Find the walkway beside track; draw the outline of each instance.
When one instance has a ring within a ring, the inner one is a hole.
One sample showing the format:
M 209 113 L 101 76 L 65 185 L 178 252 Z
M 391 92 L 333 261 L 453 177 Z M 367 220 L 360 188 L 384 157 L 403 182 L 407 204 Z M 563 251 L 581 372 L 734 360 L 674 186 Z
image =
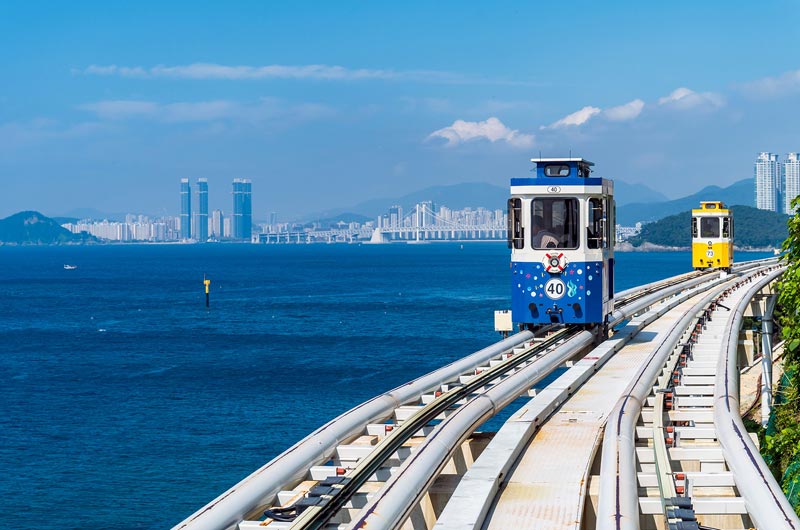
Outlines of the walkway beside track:
M 589 475 L 608 415 L 641 365 L 654 351 L 681 318 L 705 293 L 700 293 L 681 304 L 640 332 L 618 352 L 544 423 L 529 444 L 528 448 L 507 480 L 489 514 L 488 529 L 524 528 L 529 529 L 581 529 L 584 523 L 584 505 Z M 604 350 L 613 348 L 615 341 L 620 340 L 638 326 L 635 320 L 616 336 L 592 352 L 590 356 L 601 357 Z

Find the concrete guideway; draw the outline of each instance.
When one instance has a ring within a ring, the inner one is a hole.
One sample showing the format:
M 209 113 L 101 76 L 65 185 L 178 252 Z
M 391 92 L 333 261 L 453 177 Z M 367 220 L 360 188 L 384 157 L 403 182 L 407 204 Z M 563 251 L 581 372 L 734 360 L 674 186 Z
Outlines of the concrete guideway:
M 619 333 L 588 355 L 583 356 L 592 337 L 587 333 L 563 332 L 546 342 L 525 331 L 368 401 L 330 422 L 175 527 L 213 529 L 271 527 L 275 530 L 283 528 L 412 528 L 416 530 L 457 526 L 478 527 L 492 504 L 496 492 L 531 435 L 552 415 L 534 439 L 545 437 L 541 432 L 549 425 L 565 424 L 555 435 L 563 437 L 561 449 L 571 445 L 589 455 L 584 460 L 570 459 L 562 470 L 556 457 L 530 460 L 545 472 L 549 464 L 553 488 L 560 477 L 568 481 L 566 468 L 575 475 L 582 473 L 582 488 L 575 505 L 583 507 L 592 463 L 609 406 L 593 416 L 592 412 L 609 393 L 589 390 L 598 375 L 619 372 L 605 382 L 620 393 L 647 356 L 644 345 L 637 358 L 635 347 L 639 331 L 639 344 L 646 344 L 661 320 L 666 327 L 671 312 L 725 281 L 714 274 L 691 273 L 618 294 L 619 306 L 611 320 L 626 323 Z M 540 392 L 502 428 L 496 436 L 474 433 L 480 424 L 531 387 L 565 362 L 572 368 Z M 565 408 L 564 401 L 582 394 L 587 402 Z M 587 431 L 583 438 L 571 440 L 568 427 Z M 642 482 L 649 483 L 659 478 L 651 473 L 640 473 Z M 737 266 L 742 273 L 763 265 L 752 263 Z M 586 519 L 581 507 L 575 521 L 592 521 L 593 510 Z M 458 510 L 460 495 L 470 507 Z M 479 512 L 468 525 L 467 513 Z M 259 516 L 266 509 L 270 510 L 266 520 Z M 523 469 L 525 456 L 515 466 Z M 576 362 L 569 360 L 579 354 L 583 357 Z M 573 525 L 552 528 L 581 528 Z
M 584 508 L 592 464 L 601 439 L 606 420 L 627 384 L 674 328 L 685 312 L 693 307 L 718 281 L 700 286 L 684 296 L 678 305 L 665 302 L 666 308 L 654 307 L 651 312 L 633 320 L 619 334 L 591 352 L 591 356 L 603 359 L 621 343 L 618 351 L 552 415 L 534 436 L 526 450 L 507 479 L 489 513 L 485 528 L 577 529 L 594 527 L 592 511 Z M 445 520 L 441 528 L 450 527 Z

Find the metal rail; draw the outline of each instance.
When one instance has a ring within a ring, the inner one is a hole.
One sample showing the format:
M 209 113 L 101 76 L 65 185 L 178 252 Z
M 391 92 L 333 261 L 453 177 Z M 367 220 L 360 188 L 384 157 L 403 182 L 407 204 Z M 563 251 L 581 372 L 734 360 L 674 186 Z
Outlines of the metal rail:
M 437 427 L 436 432 L 427 438 L 392 477 L 383 489 L 379 491 L 361 512 L 358 518 L 347 526 L 353 529 L 366 525 L 370 528 L 387 529 L 397 527 L 408 515 L 410 511 L 420 500 L 441 470 L 464 440 L 484 421 L 590 343 L 592 338 L 587 332 L 574 337 L 553 352 L 529 365 L 460 408 Z M 675 283 L 687 284 L 687 278 L 679 282 L 658 282 L 659 286 L 650 289 L 662 291 L 659 300 L 674 296 L 677 291 L 685 291 L 686 285 L 675 287 Z M 643 310 L 642 304 L 626 303 L 627 309 L 622 310 L 624 318 L 629 318 L 635 313 Z M 691 295 L 676 297 L 667 307 L 673 307 Z M 706 274 L 703 280 L 706 284 L 709 280 Z M 698 275 L 692 274 L 690 280 Z
M 726 340 L 722 345 L 727 348 L 727 354 L 720 357 L 715 384 L 714 405 L 714 421 L 720 443 L 728 465 L 732 472 L 738 490 L 746 502 L 748 511 L 758 527 L 772 530 L 800 528 L 800 521 L 786 498 L 777 482 L 768 469 L 748 434 L 739 415 L 738 369 L 736 356 L 739 331 L 745 309 L 751 298 L 766 285 L 776 279 L 783 271 L 779 270 L 770 273 L 750 287 L 733 312 L 725 331 Z
M 708 304 L 727 287 L 719 281 L 714 289 L 691 308 L 681 319 L 669 335 L 667 335 L 650 358 L 640 369 L 636 377 L 630 384 L 610 415 L 606 426 L 601 454 L 600 491 L 598 502 L 597 528 L 603 530 L 639 530 L 639 508 L 635 458 L 635 428 L 640 412 L 656 378 L 686 329 L 695 318 L 697 313 Z
M 322 505 L 308 508 L 292 523 L 291 529 L 315 530 L 323 526 L 338 512 L 381 465 L 417 432 L 459 401 L 467 397 L 506 374 L 543 353 L 548 348 L 568 338 L 573 339 L 577 334 L 583 338 L 581 344 L 590 344 L 594 336 L 588 332 L 577 332 L 573 329 L 565 328 L 528 351 L 512 356 L 496 366 L 479 374 L 463 385 L 444 393 L 415 414 L 387 437 L 347 475 L 342 487 Z M 549 359 L 552 354 L 547 354 L 544 359 Z M 462 411 L 466 404 L 458 409 Z M 538 364 L 534 361 L 531 365 Z
M 572 369 L 577 371 L 573 377 L 563 374 L 570 382 L 562 390 L 544 393 L 531 401 L 523 418 L 519 417 L 503 426 L 478 460 L 462 479 L 452 497 L 456 502 L 445 507 L 436 524 L 437 529 L 456 527 L 466 530 L 482 528 L 490 504 L 498 489 L 499 481 L 506 476 L 527 443 L 531 440 L 539 425 L 558 409 L 558 405 L 589 379 L 608 360 L 643 329 L 675 307 L 708 287 L 709 282 L 718 283 L 723 280 L 704 274 L 704 283 L 687 288 L 685 279 L 682 286 L 673 286 L 661 292 L 660 301 L 664 302 L 633 321 L 612 338 L 593 350 L 591 356 Z M 394 506 L 383 503 L 375 510 L 380 514 L 367 520 L 370 528 L 391 528 L 380 519 L 390 520 Z M 623 317 L 627 319 L 646 310 L 642 306 L 646 301 L 642 300 L 625 308 Z M 403 478 L 398 475 L 397 489 L 403 491 L 416 491 L 418 486 L 413 479 L 400 482 Z M 419 465 L 417 472 L 425 468 Z M 414 473 L 406 473 L 413 477 Z
M 435 432 L 420 445 L 402 468 L 363 510 L 353 527 L 363 524 L 368 516 L 378 517 L 378 521 L 369 520 L 370 527 L 389 528 L 402 521 L 404 517 L 425 492 L 438 473 L 462 442 L 484 421 L 537 382 L 591 343 L 592 335 L 586 331 L 569 338 L 569 346 L 564 345 L 519 371 L 524 373 L 515 374 L 464 405 L 437 427 Z M 405 442 L 399 439 L 391 450 L 383 451 L 376 449 L 360 463 L 356 470 L 348 474 L 346 485 L 322 506 L 309 507 L 291 526 L 292 530 L 320 528 L 356 493 L 370 475 Z M 690 280 L 659 282 L 645 290 L 646 294 L 660 293 L 655 297 L 641 296 L 636 303 L 626 301 L 619 310 L 620 319 L 626 319 L 650 305 L 700 283 L 708 282 L 708 276 L 689 273 Z M 423 425 L 409 426 L 407 438 Z M 459 400 L 469 393 L 459 390 L 454 399 Z M 511 359 L 519 365 L 525 360 L 518 355 Z M 500 375 L 509 370 L 499 366 L 494 369 Z M 475 388 L 481 388 L 486 383 L 475 382 Z M 379 511 L 369 507 L 382 503 Z M 483 373 L 486 377 L 490 381 L 491 373 Z M 394 483 L 402 483 L 401 487 L 394 487 Z M 371 463 L 372 457 L 380 460 Z M 393 431 L 392 438 L 399 434 Z
M 522 331 L 508 338 L 360 404 L 324 425 L 231 488 L 173 528 L 173 530 L 235 529 L 240 521 L 260 513 L 263 507 L 271 503 L 276 494 L 287 484 L 301 481 L 309 466 L 328 460 L 337 445 L 355 436 L 362 431 L 365 424 L 385 420 L 399 406 L 477 367 L 534 337 L 530 331 Z

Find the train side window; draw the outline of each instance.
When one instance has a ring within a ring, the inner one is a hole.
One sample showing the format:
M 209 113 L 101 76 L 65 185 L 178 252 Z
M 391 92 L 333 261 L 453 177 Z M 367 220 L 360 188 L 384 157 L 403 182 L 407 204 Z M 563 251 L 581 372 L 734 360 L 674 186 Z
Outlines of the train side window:
M 508 200 L 508 248 L 520 249 L 524 248 L 524 228 L 522 225 L 522 202 L 520 198 L 512 198 Z
M 570 175 L 570 168 L 568 165 L 558 164 L 549 164 L 545 166 L 544 171 L 545 176 L 552 177 L 565 177 Z
M 700 220 L 700 230 L 701 238 L 716 238 L 720 237 L 720 219 L 717 217 L 701 217 Z
M 725 217 L 727 218 L 723 218 L 722 229 L 722 236 L 723 238 L 727 238 L 731 237 L 730 232 L 730 218 Z
M 607 244 L 607 229 L 605 201 L 599 198 L 589 198 L 588 204 L 587 248 L 594 249 L 605 248 Z
M 692 218 L 691 225 L 692 233 L 692 237 L 697 239 L 698 235 L 698 228 L 699 218 L 694 217 L 696 218 Z
M 579 224 L 579 204 L 577 198 L 561 198 L 537 198 L 532 201 L 531 217 L 532 235 L 532 246 L 536 249 L 547 249 L 551 248 L 572 249 L 578 248 L 579 242 L 578 230 Z

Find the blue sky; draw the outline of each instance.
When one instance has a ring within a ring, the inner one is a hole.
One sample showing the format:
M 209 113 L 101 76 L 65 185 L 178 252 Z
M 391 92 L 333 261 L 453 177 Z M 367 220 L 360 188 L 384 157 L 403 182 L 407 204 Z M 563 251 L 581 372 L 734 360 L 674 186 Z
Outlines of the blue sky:
M 230 209 L 230 181 L 236 177 L 253 179 L 254 214 L 259 219 L 276 210 L 282 219 L 354 204 L 371 198 L 397 196 L 432 185 L 477 181 L 506 186 L 510 177 L 526 175 L 531 156 L 581 155 L 595 162 L 598 175 L 645 184 L 671 197 L 683 196 L 710 184 L 726 185 L 751 175 L 757 151 L 800 151 L 800 31 L 798 2 L 483 2 L 169 2 L 0 2 L 0 216 L 32 208 L 53 216 L 83 206 L 111 212 L 177 213 L 179 178 L 208 177 L 211 208 Z

